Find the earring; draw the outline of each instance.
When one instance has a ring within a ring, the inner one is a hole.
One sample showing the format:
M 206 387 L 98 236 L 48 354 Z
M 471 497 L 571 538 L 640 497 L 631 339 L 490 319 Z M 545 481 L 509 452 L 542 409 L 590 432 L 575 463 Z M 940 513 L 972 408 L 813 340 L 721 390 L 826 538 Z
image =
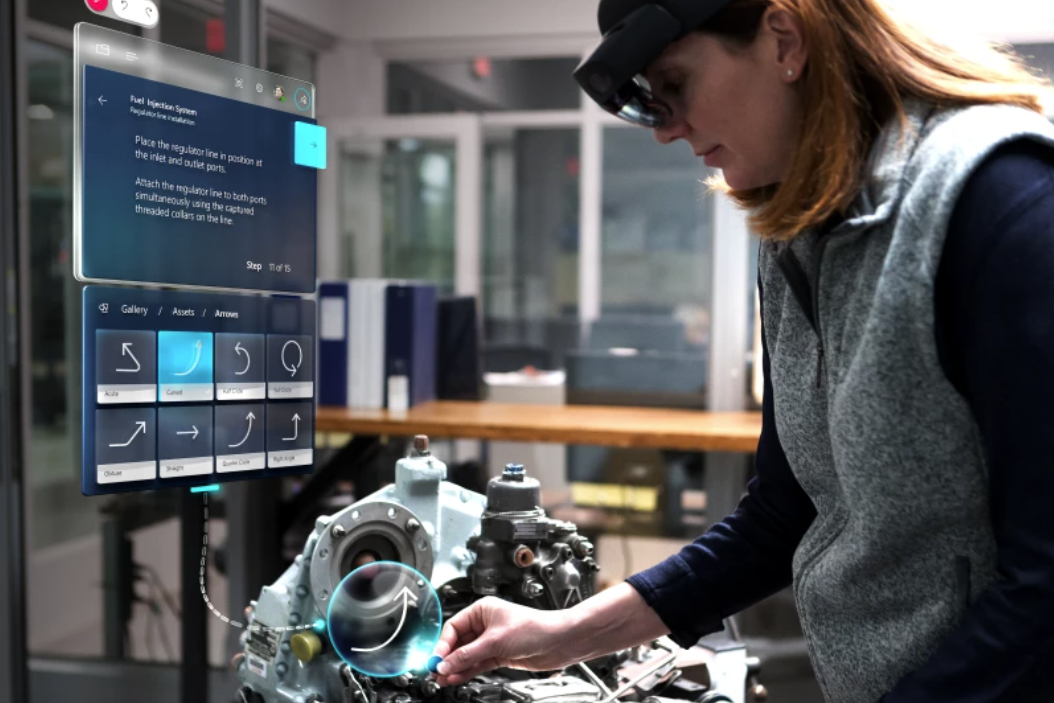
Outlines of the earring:
M 794 70 L 792 69 L 788 69 L 787 74 L 788 77 L 793 77 L 794 75 Z

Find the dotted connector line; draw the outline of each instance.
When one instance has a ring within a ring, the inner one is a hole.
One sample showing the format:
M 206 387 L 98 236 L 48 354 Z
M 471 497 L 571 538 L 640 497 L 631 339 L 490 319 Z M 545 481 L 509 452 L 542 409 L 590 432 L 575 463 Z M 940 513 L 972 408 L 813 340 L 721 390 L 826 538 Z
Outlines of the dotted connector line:
M 208 493 L 203 493 L 204 507 L 204 516 L 202 554 L 199 575 L 199 584 L 203 599 L 211 612 L 222 621 L 234 627 L 241 628 L 247 627 L 242 623 L 231 619 L 215 608 L 208 597 L 205 582 L 205 577 L 207 557 L 209 518 Z M 273 627 L 260 626 L 255 624 L 248 627 L 249 631 L 266 631 L 279 632 L 308 630 L 313 628 L 313 624 Z

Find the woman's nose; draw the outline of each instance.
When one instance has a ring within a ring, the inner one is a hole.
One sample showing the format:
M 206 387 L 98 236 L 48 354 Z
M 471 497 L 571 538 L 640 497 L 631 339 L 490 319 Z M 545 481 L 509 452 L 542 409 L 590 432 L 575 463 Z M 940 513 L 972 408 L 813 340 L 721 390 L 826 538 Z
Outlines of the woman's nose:
M 680 139 L 685 139 L 687 130 L 686 126 L 682 120 L 674 119 L 664 125 L 654 129 L 654 134 L 655 138 L 660 144 L 667 145 L 672 143 Z

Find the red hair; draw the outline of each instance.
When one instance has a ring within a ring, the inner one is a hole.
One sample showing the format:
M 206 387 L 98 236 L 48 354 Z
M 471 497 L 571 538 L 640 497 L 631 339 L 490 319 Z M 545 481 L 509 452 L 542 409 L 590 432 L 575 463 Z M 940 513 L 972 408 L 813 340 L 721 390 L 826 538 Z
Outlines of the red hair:
M 810 59 L 802 76 L 804 112 L 798 142 L 784 183 L 745 191 L 733 191 L 718 177 L 710 185 L 727 193 L 750 213 L 750 225 L 763 238 L 788 239 L 837 215 L 844 214 L 862 186 L 867 155 L 882 125 L 894 116 L 905 122 L 904 100 L 915 97 L 939 106 L 1003 103 L 1041 112 L 1050 83 L 1031 74 L 1015 56 L 989 43 L 966 55 L 888 12 L 879 0 L 734 0 L 701 30 L 742 46 L 754 42 L 766 12 L 775 7 L 792 13 L 799 20 Z

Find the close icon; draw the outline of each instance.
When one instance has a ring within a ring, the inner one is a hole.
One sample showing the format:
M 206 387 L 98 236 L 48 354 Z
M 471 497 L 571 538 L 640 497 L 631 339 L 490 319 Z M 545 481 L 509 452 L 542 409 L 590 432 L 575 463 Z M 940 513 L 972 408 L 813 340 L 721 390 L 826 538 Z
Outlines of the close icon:
M 283 346 L 281 352 L 281 360 L 283 368 L 290 373 L 291 377 L 294 377 L 303 362 L 303 351 L 299 344 L 294 340 L 289 340 Z M 289 360 L 287 360 L 287 352 L 292 347 L 296 350 L 289 353 Z M 290 361 L 295 358 L 296 360 L 295 365 Z

